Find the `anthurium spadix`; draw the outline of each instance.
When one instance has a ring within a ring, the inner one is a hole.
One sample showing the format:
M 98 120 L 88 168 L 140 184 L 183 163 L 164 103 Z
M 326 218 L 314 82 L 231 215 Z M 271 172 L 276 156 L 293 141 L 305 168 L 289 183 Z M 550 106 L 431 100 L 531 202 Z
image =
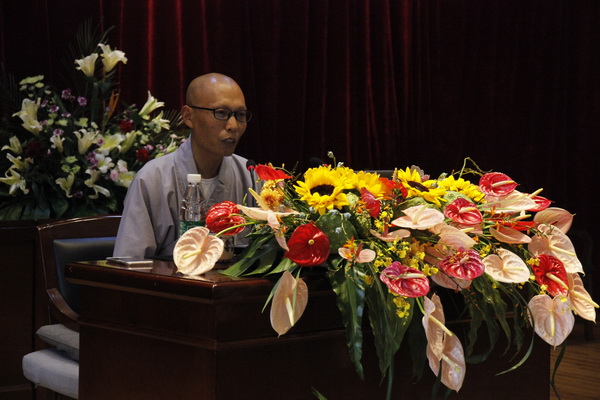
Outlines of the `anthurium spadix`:
M 563 343 L 572 330 L 575 322 L 574 316 L 570 309 L 570 303 L 562 296 L 557 296 L 553 298 L 544 294 L 535 296 L 529 301 L 528 305 L 534 321 L 535 331 L 544 341 L 555 347 Z
M 512 283 L 522 283 L 528 281 L 530 274 L 529 269 L 524 261 L 516 254 L 506 249 L 498 248 L 495 254 L 490 254 L 483 259 L 486 273 L 499 282 Z
M 285 271 L 282 275 L 277 284 L 277 288 L 273 297 L 271 308 L 270 317 L 271 324 L 273 328 L 279 335 L 283 335 L 300 319 L 306 307 L 308 299 L 308 289 L 306 284 L 301 278 L 295 279 L 289 271 Z

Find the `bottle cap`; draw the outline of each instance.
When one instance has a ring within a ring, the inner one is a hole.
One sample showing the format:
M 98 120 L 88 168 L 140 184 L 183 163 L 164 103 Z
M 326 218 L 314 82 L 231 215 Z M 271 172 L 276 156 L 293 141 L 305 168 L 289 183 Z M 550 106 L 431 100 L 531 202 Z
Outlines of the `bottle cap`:
M 187 174 L 187 179 L 188 183 L 200 183 L 201 181 L 201 175 L 199 174 Z

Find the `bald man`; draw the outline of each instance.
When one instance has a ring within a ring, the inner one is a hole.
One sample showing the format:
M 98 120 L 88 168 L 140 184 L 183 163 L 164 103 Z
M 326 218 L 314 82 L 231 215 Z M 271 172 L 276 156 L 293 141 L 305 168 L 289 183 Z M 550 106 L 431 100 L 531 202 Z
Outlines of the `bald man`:
M 180 204 L 186 185 L 187 173 L 202 174 L 202 189 L 208 207 L 225 200 L 242 203 L 249 189 L 255 185 L 246 167 L 246 159 L 233 153 L 246 128 L 252 114 L 247 110 L 242 90 L 234 80 L 222 74 L 212 73 L 195 78 L 189 85 L 186 95 L 186 102 L 181 111 L 183 121 L 192 130 L 189 139 L 175 152 L 148 162 L 136 175 L 127 193 L 121 222 L 114 251 L 114 256 L 154 257 L 158 256 L 167 258 L 171 256 L 178 237 Z

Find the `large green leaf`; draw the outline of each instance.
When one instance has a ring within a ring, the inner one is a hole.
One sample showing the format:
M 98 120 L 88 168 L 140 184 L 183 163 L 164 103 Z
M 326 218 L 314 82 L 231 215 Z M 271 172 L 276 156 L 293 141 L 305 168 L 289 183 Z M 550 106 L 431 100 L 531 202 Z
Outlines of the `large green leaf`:
M 362 324 L 365 302 L 364 277 L 359 272 L 352 268 L 347 268 L 347 264 L 345 260 L 340 263 L 334 263 L 334 267 L 328 274 L 333 289 L 336 295 L 337 305 L 341 312 L 343 321 L 346 331 L 346 339 L 351 361 L 354 363 L 357 372 L 360 378 L 364 380 L 364 370 L 361 362 L 363 342 Z
M 356 237 L 356 231 L 353 225 L 342 213 L 336 212 L 329 212 L 319 217 L 316 223 L 317 227 L 321 230 L 328 236 L 330 243 L 330 254 L 337 254 L 339 248 L 343 246 L 347 241 L 353 237 Z
M 223 274 L 229 276 L 241 276 L 250 268 L 254 265 L 256 261 L 270 251 L 269 247 L 265 246 L 266 243 L 270 241 L 274 237 L 267 235 L 263 236 L 260 236 L 253 240 L 243 253 L 241 255 L 239 260 L 227 269 L 220 272 Z

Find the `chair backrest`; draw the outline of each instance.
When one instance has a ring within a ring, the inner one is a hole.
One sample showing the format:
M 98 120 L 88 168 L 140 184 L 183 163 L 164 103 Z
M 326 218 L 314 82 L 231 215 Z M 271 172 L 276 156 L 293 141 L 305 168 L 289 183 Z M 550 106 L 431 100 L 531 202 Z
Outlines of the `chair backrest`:
M 49 299 L 50 322 L 59 322 L 71 326 L 77 321 L 79 308 L 79 288 L 65 279 L 65 268 L 67 264 L 77 261 L 87 261 L 104 259 L 112 254 L 121 217 L 110 215 L 77 218 L 55 221 L 38 226 L 38 237 L 40 260 L 44 277 L 46 289 Z

